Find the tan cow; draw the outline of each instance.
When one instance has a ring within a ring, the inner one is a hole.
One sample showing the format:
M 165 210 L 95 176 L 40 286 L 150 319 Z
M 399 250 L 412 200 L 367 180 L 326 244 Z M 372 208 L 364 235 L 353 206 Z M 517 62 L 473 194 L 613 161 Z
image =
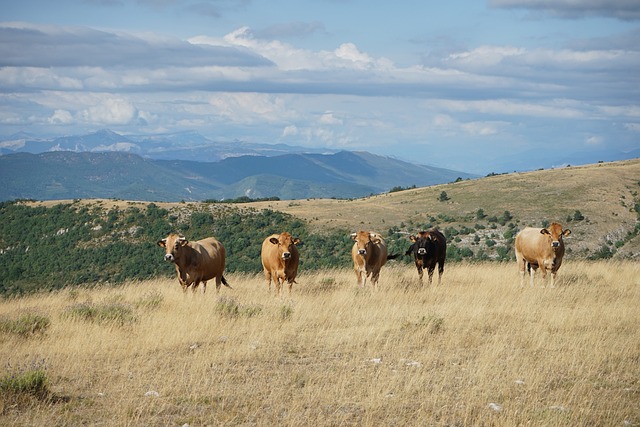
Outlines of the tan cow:
M 528 227 L 519 232 L 515 240 L 515 249 L 516 257 L 521 277 L 521 285 L 524 285 L 525 270 L 529 270 L 530 278 L 530 285 L 534 286 L 534 272 L 540 267 L 544 281 L 546 277 L 547 270 L 551 271 L 551 287 L 554 287 L 557 272 L 561 265 L 565 250 L 563 238 L 571 233 L 570 229 L 563 230 L 562 226 L 558 223 L 554 222 L 547 228 L 532 228 Z
M 215 278 L 217 292 L 222 284 L 231 288 L 223 275 L 226 258 L 226 252 L 224 247 L 218 240 L 213 237 L 206 238 L 195 242 L 190 242 L 182 236 L 173 233 L 156 243 L 166 249 L 164 260 L 175 264 L 177 274 L 179 282 L 185 293 L 190 285 L 194 293 L 201 282 L 203 283 L 203 293 L 205 293 L 207 281 Z
M 352 258 L 357 279 L 358 285 L 364 287 L 367 279 L 370 275 L 373 287 L 377 289 L 377 284 L 382 266 L 385 264 L 388 258 L 387 248 L 383 238 L 378 233 L 365 231 L 359 231 L 350 235 L 355 242 L 352 248 Z
M 300 239 L 292 237 L 291 233 L 283 232 L 280 234 L 273 234 L 267 237 L 263 242 L 261 252 L 261 258 L 269 293 L 270 291 L 272 278 L 275 285 L 277 295 L 280 295 L 281 288 L 284 282 L 288 282 L 289 295 L 291 295 L 292 286 L 295 281 L 297 274 L 300 256 L 296 245 L 301 243 Z

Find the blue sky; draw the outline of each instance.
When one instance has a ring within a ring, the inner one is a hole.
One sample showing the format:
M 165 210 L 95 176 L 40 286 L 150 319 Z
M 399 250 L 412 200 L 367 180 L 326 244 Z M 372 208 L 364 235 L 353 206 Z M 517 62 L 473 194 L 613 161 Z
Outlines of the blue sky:
M 640 0 L 557 0 L 415 1 L 313 0 L 6 0 L 0 9 L 0 138 L 22 131 L 44 137 L 87 133 L 107 128 L 122 134 L 152 134 L 192 130 L 218 141 L 243 141 L 367 151 L 420 163 L 482 174 L 537 166 L 542 158 L 558 159 L 558 166 L 576 154 L 627 151 L 640 148 Z

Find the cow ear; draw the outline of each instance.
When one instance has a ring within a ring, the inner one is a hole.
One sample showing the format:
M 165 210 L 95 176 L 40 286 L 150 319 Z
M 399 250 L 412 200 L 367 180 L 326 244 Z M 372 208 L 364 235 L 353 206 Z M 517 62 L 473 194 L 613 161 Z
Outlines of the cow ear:
M 546 229 L 544 228 L 540 230 L 540 233 L 543 234 L 550 235 L 551 233 Z
M 182 246 L 186 246 L 188 244 L 188 240 L 186 238 L 182 237 L 181 236 L 178 240 L 179 244 Z
M 418 240 L 417 239 L 416 236 L 412 235 L 410 235 L 409 240 L 414 243 Z
M 273 237 L 268 240 L 271 242 L 271 243 L 276 245 L 280 243 L 279 242 L 277 238 Z
M 162 239 L 157 242 L 158 247 L 159 246 L 162 247 L 166 247 L 166 239 Z
M 354 240 L 356 240 L 357 234 L 358 233 L 351 233 L 350 237 Z
M 295 245 L 302 244 L 302 241 L 298 238 L 294 238 L 293 240 L 293 244 Z
M 569 229 L 565 229 L 567 230 L 564 230 L 562 234 L 563 236 L 567 236 L 571 234 L 571 230 Z

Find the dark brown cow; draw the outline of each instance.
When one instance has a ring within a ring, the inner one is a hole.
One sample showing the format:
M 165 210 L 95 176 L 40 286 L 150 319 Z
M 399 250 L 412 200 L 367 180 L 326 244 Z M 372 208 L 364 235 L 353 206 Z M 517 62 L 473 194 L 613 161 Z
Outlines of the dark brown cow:
M 551 270 L 551 282 L 550 286 L 554 287 L 557 272 L 561 265 L 565 249 L 563 238 L 571 233 L 570 229 L 563 230 L 562 226 L 558 223 L 554 222 L 547 228 L 532 228 L 528 227 L 519 232 L 515 240 L 515 248 L 516 258 L 521 277 L 521 285 L 524 285 L 525 269 L 530 271 L 530 285 L 534 286 L 534 274 L 536 269 L 540 268 L 543 276 L 543 280 L 546 279 L 547 270 Z
M 288 282 L 289 295 L 291 295 L 292 286 L 296 279 L 299 262 L 299 253 L 296 245 L 301 243 L 300 239 L 292 237 L 288 232 L 270 235 L 263 242 L 261 252 L 261 257 L 265 278 L 267 282 L 268 290 L 270 292 L 272 278 L 275 285 L 277 295 L 280 295 L 281 288 L 285 281 Z
M 217 239 L 210 237 L 194 242 L 190 242 L 182 236 L 173 233 L 156 243 L 166 249 L 164 259 L 175 264 L 177 274 L 179 282 L 185 292 L 191 285 L 194 293 L 201 282 L 203 283 L 203 293 L 206 292 L 206 285 L 207 281 L 215 278 L 217 292 L 222 284 L 231 288 L 223 275 L 226 258 L 225 248 Z
M 395 256 L 389 258 L 385 241 L 378 233 L 365 231 L 359 231 L 350 235 L 355 242 L 352 248 L 352 258 L 357 281 L 360 286 L 364 287 L 367 277 L 371 276 L 371 281 L 374 288 L 377 288 L 377 284 L 382 266 L 386 263 L 387 259 L 395 257 Z
M 446 257 L 446 237 L 438 230 L 433 229 L 428 231 L 422 231 L 415 235 L 409 236 L 412 244 L 406 254 L 412 254 L 414 259 L 421 283 L 423 278 L 423 269 L 427 269 L 429 284 L 432 284 L 432 279 L 436 265 L 438 266 L 438 284 L 442 284 L 441 283 Z

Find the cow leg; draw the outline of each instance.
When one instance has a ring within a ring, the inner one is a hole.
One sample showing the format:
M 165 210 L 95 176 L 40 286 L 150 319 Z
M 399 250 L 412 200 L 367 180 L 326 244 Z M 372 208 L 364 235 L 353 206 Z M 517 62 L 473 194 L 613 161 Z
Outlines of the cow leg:
M 267 286 L 268 294 L 270 294 L 271 282 L 271 273 L 269 270 L 265 269 L 264 272 L 264 274 Z
M 533 266 L 530 264 L 529 263 L 528 267 L 530 278 L 530 287 L 533 287 L 534 285 L 535 277 L 535 273 L 537 269 L 537 267 Z
M 432 280 L 434 272 L 434 268 L 433 267 L 429 267 L 428 270 L 428 284 L 430 285 L 432 284 Z
M 203 281 L 202 283 L 203 287 L 203 296 L 206 293 L 206 289 L 207 281 Z
M 438 279 L 438 285 L 441 285 L 442 276 L 444 271 L 444 266 L 442 263 L 438 263 L 438 274 L 439 272 Z
M 355 272 L 357 280 L 358 285 L 364 288 L 366 280 L 365 272 L 359 269 L 356 269 Z
M 544 265 L 541 265 L 540 267 L 542 275 L 542 283 L 541 287 L 543 287 L 544 288 L 546 283 L 547 275 L 546 269 Z
M 422 266 L 417 266 L 418 276 L 419 274 L 419 280 L 422 285 L 423 277 L 423 270 Z
M 374 289 L 378 289 L 378 283 L 380 272 L 378 271 L 373 271 L 371 277 L 372 286 Z

